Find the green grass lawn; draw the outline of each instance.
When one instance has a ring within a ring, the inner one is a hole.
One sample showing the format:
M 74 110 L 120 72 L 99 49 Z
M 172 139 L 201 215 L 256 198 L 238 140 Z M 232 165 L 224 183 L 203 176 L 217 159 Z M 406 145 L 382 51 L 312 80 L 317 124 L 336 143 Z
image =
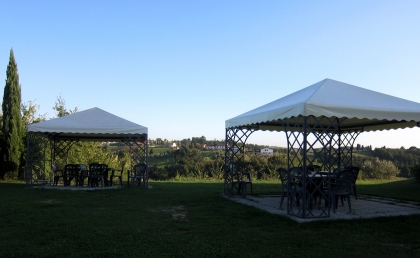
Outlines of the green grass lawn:
M 225 257 L 230 256 L 255 257 L 420 257 L 420 216 L 411 216 L 344 221 L 330 221 L 298 223 L 286 217 L 279 216 L 231 201 L 223 197 L 223 182 L 151 182 L 152 189 L 125 188 L 113 190 L 91 191 L 68 191 L 36 189 L 26 189 L 22 183 L 0 182 L 0 257 Z M 372 194 L 378 192 L 389 197 L 406 199 L 404 191 L 419 191 L 420 187 L 418 183 L 412 180 L 364 183 L 358 185 L 359 194 Z M 278 182 L 256 181 L 253 188 L 256 195 L 279 193 L 280 186 Z M 418 193 L 412 195 L 412 199 L 420 201 Z

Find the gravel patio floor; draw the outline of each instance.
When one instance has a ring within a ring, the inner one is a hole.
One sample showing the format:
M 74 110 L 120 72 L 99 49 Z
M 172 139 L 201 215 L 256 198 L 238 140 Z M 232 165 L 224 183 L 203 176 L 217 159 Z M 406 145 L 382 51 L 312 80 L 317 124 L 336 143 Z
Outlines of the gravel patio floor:
M 267 196 L 248 196 L 244 198 L 239 196 L 227 197 L 230 200 L 247 205 L 256 207 L 271 213 L 289 217 L 298 222 L 307 222 L 323 220 L 354 219 L 360 219 L 393 216 L 400 216 L 416 214 L 420 214 L 420 203 L 416 202 L 411 202 L 391 199 L 372 196 L 358 196 L 357 201 L 353 196 L 351 200 L 352 211 L 350 214 L 347 205 L 343 206 L 339 203 L 336 213 L 331 210 L 329 218 L 321 218 L 307 219 L 299 218 L 295 216 L 287 214 L 287 197 L 285 198 L 282 209 L 279 208 L 281 195 L 271 195 Z

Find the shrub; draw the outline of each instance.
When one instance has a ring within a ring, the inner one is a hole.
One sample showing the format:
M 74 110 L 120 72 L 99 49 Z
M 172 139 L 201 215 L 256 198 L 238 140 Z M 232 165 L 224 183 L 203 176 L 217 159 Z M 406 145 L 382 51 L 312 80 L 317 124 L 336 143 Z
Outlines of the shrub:
M 410 174 L 411 176 L 417 178 L 415 179 L 420 180 L 420 164 L 419 164 L 415 165 L 416 166 L 410 168 Z
M 398 168 L 391 162 L 393 161 L 385 160 L 380 160 L 376 158 L 372 160 L 368 160 L 364 161 L 361 167 L 362 172 L 361 174 L 361 178 L 364 179 L 384 179 L 388 180 L 400 174 L 400 172 Z

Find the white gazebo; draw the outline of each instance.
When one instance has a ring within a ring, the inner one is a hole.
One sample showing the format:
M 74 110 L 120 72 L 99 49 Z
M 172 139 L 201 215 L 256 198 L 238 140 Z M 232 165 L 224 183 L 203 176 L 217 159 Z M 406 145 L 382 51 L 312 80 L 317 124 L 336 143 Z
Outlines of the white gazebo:
M 226 137 L 225 163 L 226 161 L 224 195 L 232 195 L 236 186 L 229 170 L 229 164 L 237 164 L 233 167 L 240 172 L 244 169 L 244 146 L 248 138 L 254 131 L 263 130 L 285 132 L 287 137 L 288 147 L 288 169 L 295 166 L 301 166 L 305 174 L 303 185 L 311 184 L 310 180 L 306 180 L 307 167 L 315 163 L 322 163 L 321 170 L 331 171 L 335 168 L 340 167 L 351 166 L 353 145 L 356 138 L 361 132 L 418 127 L 420 120 L 420 103 L 413 102 L 348 84 L 329 79 L 325 79 L 301 90 L 245 113 L 225 121 Z M 310 198 L 312 193 L 306 193 L 302 196 L 303 204 L 299 207 L 289 201 L 288 206 L 288 213 L 302 218 L 329 217 L 329 209 L 323 208 L 318 211 L 310 210 L 305 203 L 305 198 Z M 233 152 L 237 147 L 240 152 Z M 310 151 L 312 155 L 307 155 Z
M 90 109 L 72 114 L 62 117 L 49 120 L 43 122 L 30 124 L 27 130 L 27 152 L 25 178 L 27 186 L 31 186 L 40 178 L 45 178 L 45 173 L 51 166 L 58 157 L 62 158 L 67 156 L 69 150 L 73 144 L 79 141 L 99 141 L 122 142 L 128 145 L 130 149 L 131 162 L 131 166 L 141 163 L 147 163 L 147 150 L 148 128 L 134 123 L 95 107 Z M 46 150 L 51 147 L 50 153 L 51 157 L 47 157 Z M 146 183 L 148 178 L 146 170 Z

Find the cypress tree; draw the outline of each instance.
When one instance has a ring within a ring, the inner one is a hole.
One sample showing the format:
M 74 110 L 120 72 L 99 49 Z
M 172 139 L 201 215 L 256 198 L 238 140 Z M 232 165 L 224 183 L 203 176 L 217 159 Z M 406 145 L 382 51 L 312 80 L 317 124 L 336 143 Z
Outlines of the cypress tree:
M 2 130 L 4 143 L 2 152 L 3 156 L 4 166 L 3 165 L 4 172 L 11 172 L 10 176 L 16 178 L 18 175 L 18 170 L 20 163 L 22 144 L 23 129 L 22 124 L 22 119 L 20 111 L 21 101 L 21 87 L 19 83 L 19 78 L 17 66 L 14 56 L 13 50 L 11 48 L 9 62 L 6 73 L 6 82 L 4 90 L 3 101 L 2 105 L 3 119 Z

